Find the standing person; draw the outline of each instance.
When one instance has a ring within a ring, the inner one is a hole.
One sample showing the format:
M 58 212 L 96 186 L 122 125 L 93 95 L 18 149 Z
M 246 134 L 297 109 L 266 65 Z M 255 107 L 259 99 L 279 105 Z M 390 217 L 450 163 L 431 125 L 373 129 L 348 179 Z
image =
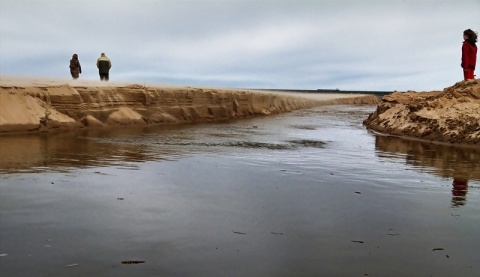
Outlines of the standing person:
M 461 67 L 463 68 L 464 76 L 464 80 L 474 79 L 474 72 L 476 64 L 477 50 L 476 42 L 477 42 L 477 33 L 471 30 L 472 29 L 468 29 L 463 32 L 464 41 L 462 47 L 462 60 Z
M 111 62 L 109 58 L 104 54 L 106 53 L 101 53 L 101 55 L 97 60 L 97 67 L 99 70 L 100 80 L 103 81 L 108 81 L 109 79 L 109 71 L 111 67 Z
M 79 74 L 83 73 L 82 72 L 80 63 L 78 59 L 78 55 L 77 54 L 73 54 L 72 58 L 70 61 L 70 67 L 69 65 L 71 75 L 74 80 L 78 79 L 79 78 Z

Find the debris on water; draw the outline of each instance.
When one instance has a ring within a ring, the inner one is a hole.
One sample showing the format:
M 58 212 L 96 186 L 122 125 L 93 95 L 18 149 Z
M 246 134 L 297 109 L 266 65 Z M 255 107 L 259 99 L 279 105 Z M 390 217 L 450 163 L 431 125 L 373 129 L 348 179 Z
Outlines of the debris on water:
M 47 239 L 44 241 L 48 242 L 52 242 L 54 240 L 52 239 Z M 45 244 L 46 247 L 51 247 L 51 244 Z
M 447 258 L 450 258 L 449 255 L 446 255 Z
M 395 233 L 389 233 L 386 235 L 393 236 L 398 236 L 401 234 Z
M 442 251 L 445 249 L 443 248 L 435 248 L 431 251 Z
M 363 194 L 361 192 L 357 191 L 354 193 L 359 194 Z
M 246 235 L 247 234 L 243 232 L 233 231 L 234 234 Z
M 271 234 L 276 235 L 285 235 L 283 233 L 279 232 L 271 232 Z
M 80 265 L 76 263 L 72 264 L 71 264 L 64 266 L 67 267 L 76 267 Z
M 4 257 L 9 255 L 6 253 L 2 253 L 4 254 L 0 254 L 0 257 Z
M 124 200 L 124 198 L 117 198 L 117 200 Z
M 120 262 L 123 264 L 140 264 L 145 263 L 145 261 L 137 260 L 127 260 Z
M 363 244 L 364 242 L 365 241 L 356 240 L 352 240 L 351 242 Z

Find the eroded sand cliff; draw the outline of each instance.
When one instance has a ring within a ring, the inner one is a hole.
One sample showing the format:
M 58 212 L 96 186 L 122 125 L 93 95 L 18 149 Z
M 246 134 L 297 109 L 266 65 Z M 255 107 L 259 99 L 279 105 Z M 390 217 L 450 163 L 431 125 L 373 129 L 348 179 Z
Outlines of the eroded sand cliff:
M 41 131 L 53 129 L 62 129 L 132 125 L 167 124 L 224 120 L 274 114 L 326 104 L 375 104 L 379 101 L 373 95 L 346 95 L 336 94 L 310 95 L 225 89 L 150 86 L 135 84 L 105 83 L 95 82 L 38 80 L 3 78 L 0 81 L 0 133 L 11 132 Z
M 434 141 L 454 143 L 480 144 L 480 79 L 464 81 L 458 83 L 441 91 L 416 93 L 411 91 L 406 93 L 396 92 L 383 97 L 378 106 L 376 111 L 370 115 L 364 123 L 368 128 L 379 132 L 394 135 L 411 137 Z

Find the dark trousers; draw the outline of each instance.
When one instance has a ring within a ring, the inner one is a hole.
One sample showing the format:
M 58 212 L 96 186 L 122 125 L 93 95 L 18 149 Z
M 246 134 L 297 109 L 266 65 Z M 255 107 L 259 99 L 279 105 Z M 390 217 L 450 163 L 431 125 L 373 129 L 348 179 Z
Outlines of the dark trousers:
M 100 77 L 100 80 L 103 81 L 108 81 L 109 79 L 109 73 L 99 73 Z

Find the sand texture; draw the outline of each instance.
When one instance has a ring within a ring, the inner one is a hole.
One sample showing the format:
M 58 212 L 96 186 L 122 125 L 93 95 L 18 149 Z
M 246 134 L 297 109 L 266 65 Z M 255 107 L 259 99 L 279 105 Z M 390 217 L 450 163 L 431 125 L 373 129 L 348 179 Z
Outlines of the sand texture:
M 401 136 L 405 136 L 434 141 L 453 143 L 480 144 L 480 78 L 475 80 L 463 81 L 456 84 L 441 91 L 427 92 L 418 93 L 410 91 L 405 93 L 396 92 L 383 97 L 375 112 L 371 114 L 364 124 L 370 129 L 383 133 Z
M 0 133 L 13 132 L 33 132 L 57 129 L 66 129 L 92 127 L 96 128 L 131 125 L 171 124 L 225 120 L 275 114 L 327 104 L 376 104 L 379 100 L 373 95 L 317 94 L 302 94 L 210 88 L 170 87 L 157 85 L 133 84 L 92 81 L 48 80 L 44 79 L 1 77 L 0 82 Z

